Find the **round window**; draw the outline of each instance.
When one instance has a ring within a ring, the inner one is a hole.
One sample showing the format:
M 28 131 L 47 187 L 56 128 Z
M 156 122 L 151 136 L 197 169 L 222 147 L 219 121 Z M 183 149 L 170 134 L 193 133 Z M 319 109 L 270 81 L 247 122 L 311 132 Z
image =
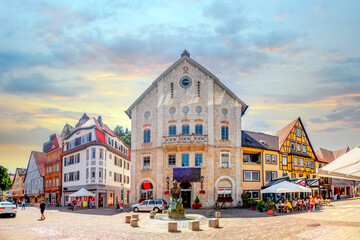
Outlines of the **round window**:
M 150 116 L 150 112 L 148 110 L 147 112 L 145 112 L 144 116 L 147 120 Z
M 201 106 L 197 106 L 195 110 L 197 113 L 201 113 L 202 111 L 202 107 Z
M 185 76 L 181 78 L 179 82 L 181 87 L 187 89 L 185 88 L 189 88 L 190 87 L 192 83 L 192 80 L 189 76 Z
M 171 114 L 174 114 L 176 112 L 176 108 L 175 107 L 171 107 L 169 110 L 170 115 Z
M 223 115 L 227 115 L 228 114 L 228 110 L 225 108 L 224 107 L 221 111 Z
M 184 107 L 183 109 L 183 113 L 185 113 L 185 114 L 189 112 L 189 107 Z

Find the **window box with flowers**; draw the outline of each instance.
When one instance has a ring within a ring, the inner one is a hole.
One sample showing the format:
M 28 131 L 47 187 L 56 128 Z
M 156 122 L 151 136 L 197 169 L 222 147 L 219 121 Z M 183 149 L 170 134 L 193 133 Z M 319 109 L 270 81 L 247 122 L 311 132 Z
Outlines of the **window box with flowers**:
M 219 198 L 218 197 L 217 202 L 233 202 L 233 199 L 231 197 L 227 197 L 225 198 Z

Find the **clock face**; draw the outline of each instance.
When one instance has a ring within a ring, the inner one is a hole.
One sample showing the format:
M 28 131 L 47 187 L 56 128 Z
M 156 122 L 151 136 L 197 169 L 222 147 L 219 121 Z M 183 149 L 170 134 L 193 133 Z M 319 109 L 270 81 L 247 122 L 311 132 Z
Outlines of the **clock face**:
M 192 79 L 190 77 L 186 76 L 185 76 L 181 78 L 180 81 L 180 86 L 183 88 L 188 88 L 190 87 L 192 83 Z

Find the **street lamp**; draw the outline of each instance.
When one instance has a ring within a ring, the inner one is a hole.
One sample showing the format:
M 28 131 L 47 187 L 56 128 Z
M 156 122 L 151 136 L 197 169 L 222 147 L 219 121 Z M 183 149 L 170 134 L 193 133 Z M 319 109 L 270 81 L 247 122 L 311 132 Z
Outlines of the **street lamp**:
M 203 186 L 204 176 L 201 176 L 200 179 L 201 185 L 201 189 L 203 189 Z
M 168 191 L 169 189 L 169 183 L 170 179 L 168 175 L 166 178 L 167 186 Z

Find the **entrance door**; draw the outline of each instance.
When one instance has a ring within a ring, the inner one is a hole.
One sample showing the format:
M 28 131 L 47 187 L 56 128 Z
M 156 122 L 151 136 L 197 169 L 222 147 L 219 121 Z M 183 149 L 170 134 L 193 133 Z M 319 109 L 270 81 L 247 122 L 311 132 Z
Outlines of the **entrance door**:
M 184 209 L 185 208 L 190 208 L 191 206 L 191 184 L 188 182 L 183 182 L 180 184 L 181 190 L 181 195 L 183 202 Z

